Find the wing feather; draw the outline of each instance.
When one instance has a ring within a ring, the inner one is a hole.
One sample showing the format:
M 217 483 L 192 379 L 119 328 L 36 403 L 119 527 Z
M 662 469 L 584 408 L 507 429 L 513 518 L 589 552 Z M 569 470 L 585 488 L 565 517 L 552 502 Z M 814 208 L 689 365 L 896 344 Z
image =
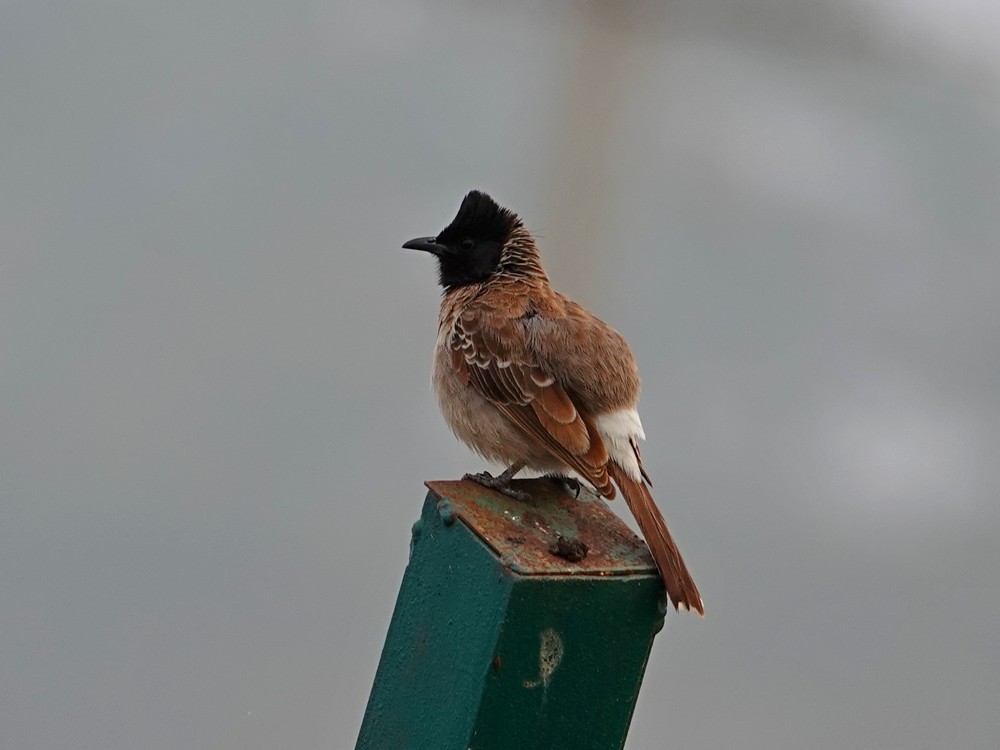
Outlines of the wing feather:
M 448 339 L 451 365 L 464 380 L 476 389 L 516 425 L 555 457 L 578 472 L 608 498 L 614 497 L 615 491 L 607 472 L 608 452 L 592 419 L 582 414 L 572 398 L 538 362 L 516 320 L 485 310 L 475 311 L 467 310 L 456 319 Z

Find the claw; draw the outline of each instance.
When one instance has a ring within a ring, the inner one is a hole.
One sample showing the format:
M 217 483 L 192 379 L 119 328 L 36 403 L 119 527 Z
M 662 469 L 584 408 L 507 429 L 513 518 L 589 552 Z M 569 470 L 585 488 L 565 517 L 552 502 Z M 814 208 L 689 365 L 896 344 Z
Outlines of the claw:
M 580 481 L 573 477 L 570 477 L 559 474 L 549 474 L 545 476 L 554 482 L 562 489 L 573 496 L 573 497 L 578 500 L 583 486 Z
M 512 473 L 509 470 L 496 477 L 492 476 L 489 472 L 471 473 L 464 474 L 463 478 L 499 492 L 507 496 L 520 501 L 525 501 L 530 500 L 531 496 L 527 493 L 511 486 Z

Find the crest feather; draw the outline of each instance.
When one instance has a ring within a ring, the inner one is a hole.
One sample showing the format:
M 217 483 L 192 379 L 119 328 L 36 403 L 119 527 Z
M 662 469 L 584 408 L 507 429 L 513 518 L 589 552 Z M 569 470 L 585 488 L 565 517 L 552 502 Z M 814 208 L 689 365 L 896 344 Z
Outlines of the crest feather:
M 474 189 L 466 195 L 455 218 L 438 236 L 437 241 L 444 243 L 458 241 L 465 236 L 491 239 L 501 243 L 506 240 L 512 230 L 522 225 L 520 218 L 512 211 L 501 206 L 487 194 Z

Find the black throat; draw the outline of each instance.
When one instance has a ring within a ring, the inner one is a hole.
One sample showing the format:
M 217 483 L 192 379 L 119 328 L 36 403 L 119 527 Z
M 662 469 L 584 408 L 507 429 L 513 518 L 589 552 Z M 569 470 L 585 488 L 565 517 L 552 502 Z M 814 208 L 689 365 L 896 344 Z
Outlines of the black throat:
M 499 266 L 503 244 L 493 241 L 479 243 L 470 251 L 450 253 L 439 256 L 439 284 L 447 290 L 457 287 L 484 282 L 495 273 Z

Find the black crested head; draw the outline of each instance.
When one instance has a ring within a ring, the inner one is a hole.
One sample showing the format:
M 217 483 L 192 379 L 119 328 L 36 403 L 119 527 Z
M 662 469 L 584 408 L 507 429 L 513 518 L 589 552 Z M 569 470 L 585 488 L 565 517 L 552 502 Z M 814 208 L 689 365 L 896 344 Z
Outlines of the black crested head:
M 500 206 L 487 194 L 474 189 L 466 195 L 455 218 L 438 236 L 438 241 L 447 244 L 459 244 L 467 237 L 480 241 L 504 242 L 513 228 L 521 223 L 517 216 L 511 211 Z
M 440 284 L 447 289 L 482 282 L 491 276 L 499 268 L 503 249 L 513 230 L 521 226 L 521 221 L 513 212 L 500 206 L 487 194 L 474 190 L 465 196 L 454 220 L 434 238 L 419 238 L 406 243 L 403 247 L 430 252 L 438 257 Z

